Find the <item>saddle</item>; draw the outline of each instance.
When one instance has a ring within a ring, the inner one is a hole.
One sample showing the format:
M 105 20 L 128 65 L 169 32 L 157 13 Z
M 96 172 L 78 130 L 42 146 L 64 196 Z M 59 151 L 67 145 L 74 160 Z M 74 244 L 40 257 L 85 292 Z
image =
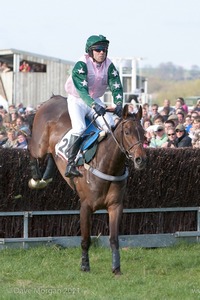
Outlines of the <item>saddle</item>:
M 85 163 L 89 163 L 95 155 L 98 145 L 106 136 L 106 132 L 101 130 L 93 124 L 90 124 L 90 122 L 86 117 L 86 124 L 87 128 L 83 135 L 81 137 L 82 142 L 81 143 L 80 148 L 76 157 L 75 161 L 77 166 L 83 165 Z M 57 155 L 64 160 L 68 160 L 66 153 L 66 149 L 68 148 L 68 142 L 70 138 L 67 133 L 66 133 L 58 144 L 56 144 L 55 149 L 56 155 Z

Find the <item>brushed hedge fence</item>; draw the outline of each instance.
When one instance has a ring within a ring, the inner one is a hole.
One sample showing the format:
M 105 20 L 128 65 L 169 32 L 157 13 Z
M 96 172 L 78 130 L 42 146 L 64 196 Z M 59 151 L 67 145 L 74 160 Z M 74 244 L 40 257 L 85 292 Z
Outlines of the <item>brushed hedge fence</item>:
M 136 171 L 132 163 L 128 161 L 129 175 L 126 194 L 124 201 L 124 208 L 157 208 L 180 207 L 193 207 L 200 206 L 200 149 L 195 149 L 186 148 L 182 149 L 146 149 L 148 161 L 146 169 L 140 171 Z M 79 210 L 80 206 L 79 199 L 76 193 L 71 190 L 58 171 L 56 171 L 52 183 L 43 190 L 30 190 L 28 186 L 28 181 L 31 176 L 29 162 L 29 154 L 27 150 L 7 149 L 0 149 L 0 212 L 21 211 L 73 210 Z M 125 214 L 124 212 L 120 228 L 120 234 L 135 234 L 168 233 L 178 231 L 185 231 L 196 230 L 196 212 L 160 212 L 158 213 L 143 213 Z M 29 221 L 29 237 L 55 236 L 67 236 L 80 235 L 79 215 L 70 215 L 68 216 L 59 215 L 55 216 L 33 216 Z M 21 237 L 23 232 L 23 221 L 22 217 L 0 217 L 0 238 L 17 237 Z M 94 214 L 93 218 L 92 235 L 109 235 L 108 220 L 108 214 Z

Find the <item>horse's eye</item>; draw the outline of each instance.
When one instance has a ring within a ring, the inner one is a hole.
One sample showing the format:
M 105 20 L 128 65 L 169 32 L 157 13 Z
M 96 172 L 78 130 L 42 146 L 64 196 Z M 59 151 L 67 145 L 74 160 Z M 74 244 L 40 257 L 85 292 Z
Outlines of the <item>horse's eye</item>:
M 125 130 L 125 135 L 129 135 L 129 131 L 127 130 Z

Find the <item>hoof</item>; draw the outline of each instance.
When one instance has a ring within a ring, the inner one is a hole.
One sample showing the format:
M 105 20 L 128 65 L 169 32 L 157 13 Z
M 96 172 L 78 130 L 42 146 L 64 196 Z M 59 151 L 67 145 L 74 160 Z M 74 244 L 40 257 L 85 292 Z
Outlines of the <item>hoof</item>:
M 86 272 L 90 272 L 90 267 L 88 266 L 81 266 L 81 271 Z
M 114 275 L 119 276 L 123 274 L 120 270 L 120 268 L 118 268 L 112 271 Z
M 31 189 L 38 189 L 39 181 L 41 180 L 34 180 L 33 178 L 29 180 L 28 183 L 28 187 Z
M 48 184 L 48 183 L 52 182 L 52 178 L 45 180 L 41 179 L 43 180 L 34 180 L 33 178 L 29 180 L 28 185 L 30 189 L 41 189 L 45 188 Z

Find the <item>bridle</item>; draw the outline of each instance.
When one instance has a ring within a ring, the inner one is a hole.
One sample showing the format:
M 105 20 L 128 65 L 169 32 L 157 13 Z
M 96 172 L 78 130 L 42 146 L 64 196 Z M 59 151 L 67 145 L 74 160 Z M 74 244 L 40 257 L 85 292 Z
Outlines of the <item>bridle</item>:
M 124 133 L 124 129 L 123 125 L 128 122 L 133 122 L 133 124 L 137 122 L 137 120 L 133 119 L 126 119 L 128 120 L 124 120 L 118 125 L 121 125 L 121 141 L 120 143 L 122 146 L 123 151 L 128 159 L 131 159 L 132 157 L 131 153 L 130 152 L 131 149 L 133 149 L 133 151 L 136 151 L 136 147 L 142 146 L 142 143 L 140 134 L 137 126 L 135 126 L 135 127 L 137 134 L 138 140 L 134 143 L 128 146 L 127 150 L 124 145 L 124 141 L 125 137 L 124 139 L 125 134 Z
M 138 137 L 138 141 L 132 144 L 126 149 L 124 145 L 124 124 L 126 124 L 128 122 L 137 122 L 137 120 L 135 119 L 130 118 L 120 121 L 118 122 L 120 122 L 117 126 L 117 127 L 121 126 L 121 136 L 120 134 L 121 140 L 119 141 L 117 140 L 109 125 L 104 117 L 103 116 L 105 123 L 110 131 L 111 134 L 116 143 L 122 152 L 123 153 L 125 154 L 126 158 L 131 159 L 132 157 L 131 153 L 130 155 L 130 150 L 133 148 L 140 146 L 142 146 L 142 143 L 139 131 L 137 125 L 135 128 L 137 132 Z M 134 152 L 136 150 L 135 148 Z

